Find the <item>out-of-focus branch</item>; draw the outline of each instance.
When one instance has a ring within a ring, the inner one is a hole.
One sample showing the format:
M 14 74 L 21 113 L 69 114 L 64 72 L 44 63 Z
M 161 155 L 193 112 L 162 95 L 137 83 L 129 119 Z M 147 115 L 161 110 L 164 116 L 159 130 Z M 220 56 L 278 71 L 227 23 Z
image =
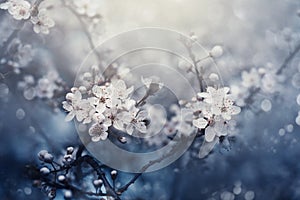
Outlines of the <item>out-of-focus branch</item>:
M 76 17 L 80 24 L 82 28 L 82 29 L 86 36 L 88 40 L 91 50 L 93 50 L 99 62 L 100 60 L 101 62 L 101 57 L 99 53 L 96 49 L 96 47 L 93 41 L 89 31 L 88 30 L 85 22 L 82 20 L 81 15 L 80 15 L 75 11 L 77 10 L 75 10 L 64 1 L 63 2 L 65 7 L 70 10 L 75 17 Z
M 300 50 L 300 42 L 296 47 L 289 55 L 284 61 L 280 68 L 277 70 L 276 74 L 278 75 L 282 73 L 282 72 L 288 65 L 290 63 Z
M 159 163 L 166 158 L 172 155 L 173 155 L 173 154 L 176 150 L 175 146 L 174 145 L 170 151 L 159 158 L 154 160 L 149 161 L 146 165 L 141 168 L 141 172 L 136 174 L 129 182 L 117 190 L 118 195 L 119 194 L 122 194 L 124 192 L 128 189 L 130 185 L 134 184 L 135 182 L 142 174 L 143 173 L 150 167 L 157 163 Z

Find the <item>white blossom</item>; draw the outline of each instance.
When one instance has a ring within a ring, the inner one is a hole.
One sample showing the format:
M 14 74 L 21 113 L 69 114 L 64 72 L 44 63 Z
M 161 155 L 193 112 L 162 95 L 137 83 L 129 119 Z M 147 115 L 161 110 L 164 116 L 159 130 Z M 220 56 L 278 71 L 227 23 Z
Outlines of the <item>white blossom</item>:
M 147 111 L 143 110 L 141 111 L 137 108 L 136 107 L 132 107 L 129 111 L 130 112 L 125 112 L 121 113 L 121 114 L 124 124 L 126 124 L 126 132 L 130 135 L 132 135 L 135 129 L 141 132 L 141 133 L 145 133 L 147 130 L 147 129 L 145 121 L 148 115 Z
M 70 95 L 72 98 L 70 102 L 64 101 L 63 104 L 63 108 L 70 113 L 66 116 L 66 121 L 69 121 L 76 117 L 77 121 L 85 123 L 86 122 L 82 120 L 88 119 L 89 121 L 89 115 L 91 108 L 90 102 L 86 99 L 82 99 L 82 95 L 78 89 L 75 93 L 69 93 L 69 97 Z
M 93 124 L 89 130 L 89 135 L 90 135 L 93 142 L 98 142 L 100 140 L 106 140 L 108 136 L 108 126 L 107 126 L 104 124 L 94 123 L 96 124 Z
M 218 89 L 215 89 L 211 87 L 207 87 L 207 92 L 199 93 L 198 96 L 204 98 L 204 102 L 205 102 L 211 105 L 211 106 L 210 110 L 213 115 L 217 115 L 217 116 L 221 115 L 225 120 L 230 120 L 232 115 L 237 115 L 241 111 L 240 107 L 233 105 L 234 104 L 233 99 L 233 97 L 227 94 L 229 92 L 229 88 L 226 87 Z
M 263 90 L 268 93 L 274 93 L 276 89 L 277 82 L 275 77 L 276 76 L 270 73 L 266 73 L 263 77 L 261 81 L 262 83 L 262 90 Z
M 97 13 L 99 3 L 95 0 L 74 0 L 73 2 L 75 6 L 77 12 L 82 15 L 87 15 L 89 17 L 94 17 Z
M 22 0 L 10 0 L 6 2 L 0 4 L 0 9 L 8 10 L 9 13 L 17 20 L 28 19 L 30 16 L 31 5 L 28 1 Z
M 50 17 L 49 19 L 49 17 L 46 12 L 47 12 L 46 9 L 40 9 L 37 16 L 32 16 L 31 18 L 31 22 L 32 22 L 34 26 L 33 27 L 34 32 L 38 33 L 49 34 L 49 28 L 50 28 L 54 27 L 55 23 Z
M 215 121 L 208 126 L 205 130 L 205 139 L 207 142 L 211 142 L 216 138 L 214 137 L 226 136 L 228 133 L 228 126 L 226 122 L 222 120 L 218 121 Z
M 49 168 L 45 167 L 42 167 L 40 170 L 41 173 L 45 175 L 48 175 L 50 172 Z
M 251 72 L 243 71 L 242 74 L 242 82 L 243 86 L 247 87 L 248 88 L 255 87 L 255 88 L 260 86 L 260 76 L 258 72 L 255 68 L 253 68 L 249 71 Z

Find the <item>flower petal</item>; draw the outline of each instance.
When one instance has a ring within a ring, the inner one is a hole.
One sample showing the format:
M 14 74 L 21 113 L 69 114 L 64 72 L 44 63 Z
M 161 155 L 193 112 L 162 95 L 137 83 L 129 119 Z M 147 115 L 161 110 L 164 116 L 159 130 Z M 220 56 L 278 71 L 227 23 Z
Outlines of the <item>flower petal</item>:
M 126 128 L 126 132 L 130 135 L 132 135 L 132 134 L 134 130 L 134 126 L 132 124 L 128 124 Z
M 106 140 L 108 136 L 108 133 L 106 132 L 102 132 L 100 135 L 100 139 L 102 140 Z
M 199 154 L 198 155 L 200 159 L 204 158 L 205 157 L 212 151 L 214 147 L 217 143 L 218 142 L 218 138 L 216 138 L 211 142 L 204 141 L 201 147 L 200 148 Z
M 212 142 L 214 139 L 216 134 L 215 130 L 211 127 L 210 126 L 206 128 L 205 131 L 205 140 L 208 142 Z
M 196 120 L 193 120 L 193 125 L 200 129 L 204 129 L 207 125 L 208 124 L 207 120 L 204 119 L 204 118 L 200 118 Z

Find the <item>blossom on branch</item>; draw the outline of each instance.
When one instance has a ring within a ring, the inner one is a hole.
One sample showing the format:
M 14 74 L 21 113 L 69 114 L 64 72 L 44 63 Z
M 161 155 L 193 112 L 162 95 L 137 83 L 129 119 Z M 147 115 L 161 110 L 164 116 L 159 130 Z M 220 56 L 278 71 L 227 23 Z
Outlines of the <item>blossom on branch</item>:
M 31 22 L 32 22 L 34 26 L 33 27 L 34 32 L 37 33 L 49 34 L 49 28 L 50 28 L 54 27 L 55 23 L 46 13 L 46 9 L 42 9 L 41 11 L 40 9 L 37 16 L 32 16 L 31 18 Z
M 26 19 L 24 20 L 29 19 L 30 15 L 31 5 L 28 1 L 22 0 L 10 0 L 6 2 L 0 4 L 0 9 L 8 10 L 9 14 L 11 14 L 12 15 L 14 19 L 19 20 Z

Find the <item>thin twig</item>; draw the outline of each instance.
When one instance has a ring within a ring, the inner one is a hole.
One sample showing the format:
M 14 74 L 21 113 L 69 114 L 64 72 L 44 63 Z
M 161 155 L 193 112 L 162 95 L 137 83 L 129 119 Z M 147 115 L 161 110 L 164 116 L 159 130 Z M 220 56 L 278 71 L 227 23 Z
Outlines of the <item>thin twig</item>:
M 97 50 L 96 51 L 96 46 L 94 44 L 89 31 L 88 30 L 85 22 L 82 20 L 81 15 L 78 14 L 71 6 L 67 5 L 65 1 L 64 2 L 64 6 L 70 10 L 72 12 L 79 22 L 87 38 L 91 49 L 92 49 L 96 56 L 99 62 L 101 61 L 101 56 Z
M 203 77 L 200 73 L 198 69 L 198 63 L 202 61 L 207 58 L 209 57 L 202 58 L 204 59 L 200 59 L 197 61 L 195 60 L 195 56 L 192 51 L 191 46 L 190 46 L 185 42 L 183 40 L 183 44 L 187 50 L 190 58 L 191 58 L 196 74 L 197 79 L 199 84 L 200 92 L 204 92 Z
M 72 165 L 76 166 L 81 164 L 84 162 L 85 162 L 91 166 L 96 172 L 97 174 L 101 179 L 102 180 L 106 190 L 108 196 L 112 196 L 114 198 L 118 200 L 120 200 L 119 196 L 118 195 L 108 181 L 103 170 L 102 170 L 100 165 L 94 160 L 94 158 L 88 155 L 84 155 L 86 156 L 79 157 Z
M 295 51 L 292 51 L 289 55 L 284 61 L 280 68 L 277 70 L 276 74 L 278 75 L 282 73 L 283 69 L 284 69 L 288 66 L 289 62 L 293 61 L 292 60 L 300 50 L 300 43 L 299 43 L 294 50 Z
M 176 149 L 174 145 L 171 150 L 167 153 L 165 154 L 161 157 L 155 160 L 153 160 L 149 161 L 146 165 L 141 168 L 141 172 L 136 174 L 129 182 L 117 190 L 117 193 L 120 194 L 121 194 L 126 191 L 129 187 L 131 185 L 139 178 L 142 174 L 143 173 L 150 167 L 157 163 L 159 163 L 166 158 L 172 155 L 173 155 L 173 154 Z

